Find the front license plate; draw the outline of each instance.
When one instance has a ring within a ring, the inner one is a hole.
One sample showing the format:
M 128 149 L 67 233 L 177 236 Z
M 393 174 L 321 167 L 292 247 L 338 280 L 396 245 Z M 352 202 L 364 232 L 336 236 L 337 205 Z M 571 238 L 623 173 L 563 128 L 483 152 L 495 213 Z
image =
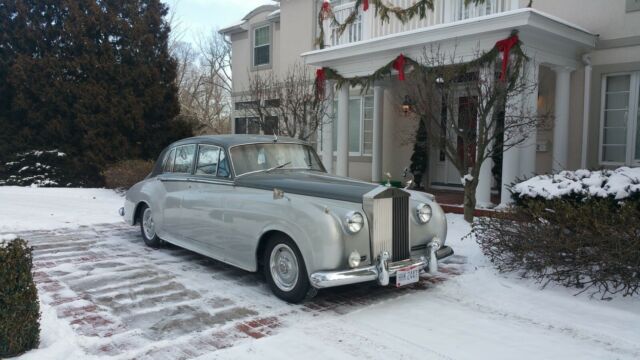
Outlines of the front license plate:
M 396 271 L 396 287 L 399 287 L 418 282 L 419 278 L 420 268 L 417 266 L 412 266 L 408 267 L 402 268 Z

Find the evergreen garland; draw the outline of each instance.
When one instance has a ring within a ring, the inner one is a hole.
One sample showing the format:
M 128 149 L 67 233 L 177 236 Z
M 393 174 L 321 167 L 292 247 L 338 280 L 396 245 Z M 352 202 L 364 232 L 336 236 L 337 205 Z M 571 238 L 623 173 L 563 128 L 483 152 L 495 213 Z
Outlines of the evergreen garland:
M 434 10 L 434 0 L 419 0 L 409 7 L 404 9 L 396 6 L 389 6 L 384 3 L 384 0 L 369 0 L 369 3 L 375 6 L 375 16 L 380 18 L 381 23 L 389 22 L 392 15 L 404 24 L 404 23 L 418 15 L 422 20 L 427 16 L 427 10 Z M 354 23 L 357 19 L 360 6 L 364 0 L 356 0 L 351 11 L 343 23 L 339 22 L 332 10 L 327 6 L 323 5 L 318 15 L 318 26 L 320 33 L 316 41 L 316 45 L 322 50 L 325 46 L 324 39 L 325 37 L 323 21 L 329 19 L 331 23 L 337 27 L 337 36 L 340 37 L 348 27 Z M 485 0 L 476 0 L 480 2 Z
M 371 87 L 375 81 L 381 80 L 386 77 L 391 76 L 396 59 L 394 59 L 370 75 L 366 76 L 360 76 L 349 78 L 344 77 L 335 70 L 330 68 L 323 68 L 325 80 L 334 80 L 339 89 L 346 84 L 352 87 L 360 87 L 365 91 Z M 476 59 L 468 62 L 454 65 L 460 69 L 460 73 L 464 72 L 466 67 L 469 69 L 494 63 L 501 53 L 498 42 L 493 48 L 486 52 Z M 515 58 L 515 67 L 519 68 L 527 58 L 522 49 L 522 42 L 518 39 L 510 50 L 510 52 Z M 419 70 L 426 73 L 434 72 L 434 68 L 424 65 L 409 57 L 404 56 L 405 66 L 412 66 L 415 70 Z M 510 38 L 518 35 L 518 31 L 514 30 L 511 34 Z

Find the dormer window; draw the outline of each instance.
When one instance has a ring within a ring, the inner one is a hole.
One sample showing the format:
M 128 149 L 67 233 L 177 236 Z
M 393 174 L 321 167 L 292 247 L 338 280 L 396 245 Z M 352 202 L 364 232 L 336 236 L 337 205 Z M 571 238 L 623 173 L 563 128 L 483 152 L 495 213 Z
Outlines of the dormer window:
M 253 66 L 256 67 L 265 66 L 270 64 L 271 32 L 270 25 L 265 25 L 254 29 L 253 43 Z

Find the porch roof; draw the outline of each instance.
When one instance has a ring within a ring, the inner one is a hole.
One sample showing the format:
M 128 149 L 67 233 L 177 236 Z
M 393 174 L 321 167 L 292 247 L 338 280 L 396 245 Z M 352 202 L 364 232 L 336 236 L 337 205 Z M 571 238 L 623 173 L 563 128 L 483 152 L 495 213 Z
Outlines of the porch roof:
M 436 25 L 348 44 L 307 52 L 301 55 L 307 65 L 322 67 L 331 67 L 346 77 L 369 75 L 401 53 L 419 60 L 423 55 L 426 47 L 437 46 L 440 52 L 446 54 L 455 53 L 455 62 L 469 61 L 477 56 L 478 51 L 491 49 L 496 41 L 508 37 L 512 30 L 518 29 L 525 51 L 529 57 L 535 58 L 537 62 L 566 67 L 577 68 L 580 57 L 595 47 L 598 36 L 587 30 L 558 18 L 530 8 L 526 8 L 460 21 Z

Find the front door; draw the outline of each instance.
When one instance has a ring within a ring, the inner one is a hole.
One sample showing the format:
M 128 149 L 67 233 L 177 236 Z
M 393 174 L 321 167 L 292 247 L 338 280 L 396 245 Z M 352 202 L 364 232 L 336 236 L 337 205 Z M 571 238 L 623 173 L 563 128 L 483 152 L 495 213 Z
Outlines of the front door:
M 462 177 L 459 171 L 446 155 L 444 149 L 433 147 L 432 152 L 436 157 L 432 163 L 434 163 L 434 176 L 432 178 L 432 185 L 453 188 L 462 188 Z M 452 114 L 456 117 L 458 126 L 461 131 L 469 133 L 475 136 L 477 125 L 477 97 L 459 96 L 457 100 L 456 114 Z M 467 144 L 465 147 L 462 137 L 451 132 L 447 134 L 443 134 L 443 136 L 448 136 L 448 141 L 456 144 L 457 156 L 460 161 L 466 156 L 468 160 L 468 164 L 472 164 L 476 154 L 476 146 Z M 445 110 L 442 115 L 444 117 L 450 116 Z

